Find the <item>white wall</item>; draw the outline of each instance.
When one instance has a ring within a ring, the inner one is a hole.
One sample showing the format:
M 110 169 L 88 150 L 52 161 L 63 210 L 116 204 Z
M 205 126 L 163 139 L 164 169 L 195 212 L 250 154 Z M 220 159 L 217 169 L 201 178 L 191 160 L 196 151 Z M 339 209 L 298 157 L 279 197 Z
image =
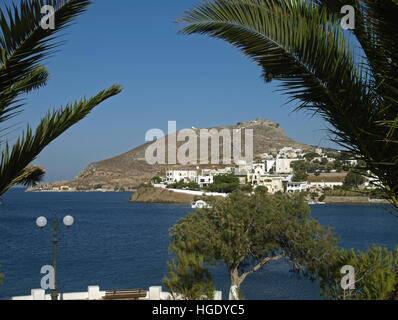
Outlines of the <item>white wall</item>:
M 87 292 L 64 293 L 60 293 L 60 300 L 101 300 L 105 296 L 106 292 L 100 290 L 99 286 L 89 286 Z M 163 292 L 161 286 L 153 286 L 148 289 L 146 297 L 142 300 L 170 300 L 172 297 L 169 292 Z M 13 297 L 12 300 L 40 300 L 42 301 L 47 300 L 51 300 L 51 296 L 49 294 L 45 294 L 45 290 L 41 289 L 33 289 L 30 296 Z M 222 300 L 222 291 L 215 291 L 215 300 Z

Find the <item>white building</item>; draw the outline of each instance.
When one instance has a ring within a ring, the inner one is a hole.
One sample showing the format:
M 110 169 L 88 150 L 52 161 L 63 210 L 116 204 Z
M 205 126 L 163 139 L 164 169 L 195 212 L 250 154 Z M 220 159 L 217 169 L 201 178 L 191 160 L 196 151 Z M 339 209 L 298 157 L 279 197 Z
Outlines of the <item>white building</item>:
M 166 172 L 166 182 L 167 184 L 171 184 L 177 182 L 184 181 L 188 182 L 190 181 L 194 181 L 194 179 L 197 175 L 197 171 L 195 170 L 170 170 Z
M 316 153 L 321 156 L 323 156 L 323 149 L 321 148 L 317 148 L 316 150 L 315 148 L 315 153 Z
M 287 183 L 286 192 L 289 193 L 300 192 L 304 192 L 308 190 L 309 188 L 308 184 L 305 182 L 289 182 Z
M 193 181 L 199 184 L 201 188 L 209 186 L 211 183 L 212 185 L 214 181 L 214 177 L 212 176 L 196 176 Z
M 277 159 L 275 165 L 275 170 L 273 170 L 277 173 L 284 173 L 288 174 L 289 173 L 293 173 L 293 168 L 291 168 L 291 163 L 295 161 L 298 161 L 298 159 Z
M 253 168 L 251 172 L 256 174 L 263 175 L 267 173 L 266 167 L 268 166 L 264 163 L 256 163 L 258 164 L 253 164 Z
M 235 175 L 240 176 L 246 176 L 248 173 L 252 169 L 252 165 L 251 164 L 247 164 L 246 161 L 242 160 L 241 160 L 236 163 L 235 171 Z
M 267 160 L 266 163 L 266 171 L 269 173 L 271 170 L 274 171 L 276 170 L 275 166 L 276 162 L 276 160 Z
M 342 163 L 345 165 L 354 166 L 358 165 L 358 160 L 346 160 Z
M 339 187 L 343 186 L 344 183 L 342 182 L 310 182 L 309 185 L 311 189 L 320 189 L 329 188 L 334 189 L 335 187 Z
M 267 153 L 263 153 L 261 156 L 261 159 L 266 160 L 272 160 L 273 158 L 273 156 L 272 155 Z

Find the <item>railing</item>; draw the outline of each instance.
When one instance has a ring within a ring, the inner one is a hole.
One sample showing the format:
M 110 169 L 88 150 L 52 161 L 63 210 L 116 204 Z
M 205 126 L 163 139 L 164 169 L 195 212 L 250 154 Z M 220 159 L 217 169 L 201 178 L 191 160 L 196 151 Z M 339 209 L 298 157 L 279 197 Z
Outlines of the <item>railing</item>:
M 59 300 L 103 300 L 106 294 L 106 291 L 100 291 L 100 286 L 89 286 L 87 292 L 63 293 L 59 293 Z M 146 297 L 139 298 L 145 300 L 170 300 L 173 298 L 169 292 L 163 292 L 161 286 L 153 286 L 148 289 Z M 51 300 L 51 296 L 45 293 L 45 290 L 41 289 L 31 289 L 31 295 L 27 296 L 14 297 L 10 300 Z M 214 300 L 222 300 L 222 292 L 216 290 Z

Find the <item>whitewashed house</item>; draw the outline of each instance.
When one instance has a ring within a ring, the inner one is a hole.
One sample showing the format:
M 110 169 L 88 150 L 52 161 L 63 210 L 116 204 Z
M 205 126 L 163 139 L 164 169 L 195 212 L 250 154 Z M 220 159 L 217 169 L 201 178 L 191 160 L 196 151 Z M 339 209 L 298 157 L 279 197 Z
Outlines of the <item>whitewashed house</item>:
M 344 183 L 342 182 L 325 182 L 321 181 L 323 182 L 310 182 L 309 185 L 311 189 L 322 189 L 329 188 L 334 189 L 335 187 L 339 187 L 343 186 Z
M 351 166 L 355 166 L 358 165 L 358 160 L 354 160 L 352 159 L 350 160 L 346 160 L 342 163 L 345 165 Z
M 275 172 L 276 170 L 276 165 L 275 167 L 276 161 L 277 160 L 267 160 L 266 163 L 266 171 L 269 173 L 271 170 Z
M 286 191 L 287 193 L 304 192 L 308 190 L 309 188 L 309 184 L 308 186 L 307 182 L 288 182 L 287 184 Z
M 275 168 L 275 172 L 277 173 L 286 174 L 293 173 L 293 168 L 291 168 L 291 163 L 295 161 L 298 161 L 298 159 L 276 159 Z
M 195 170 L 170 170 L 166 172 L 166 182 L 167 184 L 171 184 L 177 182 L 184 181 L 188 182 L 190 181 L 194 181 L 194 179 L 197 175 L 197 171 Z
M 212 176 L 196 176 L 193 181 L 199 184 L 201 188 L 206 187 L 214 183 L 214 177 Z

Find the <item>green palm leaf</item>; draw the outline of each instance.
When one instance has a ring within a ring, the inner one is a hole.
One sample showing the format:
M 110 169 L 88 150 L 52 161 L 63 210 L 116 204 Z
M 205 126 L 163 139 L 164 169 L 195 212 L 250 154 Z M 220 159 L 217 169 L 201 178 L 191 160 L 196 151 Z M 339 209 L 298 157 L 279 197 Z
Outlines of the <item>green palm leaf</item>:
M 0 11 L 0 123 L 3 123 L 21 112 L 24 102 L 21 96 L 30 91 L 41 87 L 47 83 L 48 75 L 46 70 L 41 64 L 45 58 L 52 54 L 60 43 L 55 40 L 59 32 L 71 24 L 75 18 L 84 12 L 91 1 L 85 0 L 53 0 L 49 1 L 37 0 L 21 0 L 18 6 L 14 4 Z M 1 141 L 0 184 L 0 195 L 3 194 L 16 184 L 32 185 L 41 180 L 45 172 L 44 168 L 29 165 L 46 146 L 68 129 L 86 116 L 99 104 L 109 98 L 120 93 L 122 89 L 120 85 L 114 85 L 108 89 L 100 92 L 93 97 L 69 104 L 65 107 L 47 114 L 41 121 L 34 132 L 29 125 L 12 147 L 6 139 Z M 55 29 L 44 30 L 40 25 L 42 18 L 41 7 L 46 4 L 53 6 L 55 10 Z M 0 128 L 3 139 L 11 126 Z
M 289 96 L 291 101 L 299 102 L 297 109 L 309 109 L 320 115 L 331 124 L 330 130 L 334 141 L 356 154 L 367 163 L 365 171 L 369 170 L 379 179 L 394 204 L 398 208 L 398 173 L 396 161 L 392 161 L 398 154 L 396 145 L 385 140 L 391 132 L 386 126 L 379 126 L 379 121 L 391 121 L 398 114 L 397 55 L 396 19 L 398 8 L 396 1 L 365 1 L 353 0 L 349 1 L 265 0 L 216 0 L 207 2 L 187 11 L 179 21 L 185 25 L 180 32 L 184 34 L 203 34 L 226 41 L 242 51 L 262 68 L 266 82 L 273 79 L 280 81 L 280 90 Z M 340 7 L 350 3 L 356 9 L 356 27 L 351 36 L 340 27 Z M 380 18 L 388 11 L 388 17 L 384 20 Z
M 121 88 L 118 84 L 109 89 L 102 91 L 88 100 L 84 99 L 73 104 L 69 104 L 65 107 L 46 115 L 41 121 L 34 133 L 28 125 L 26 130 L 13 146 L 11 149 L 6 142 L 1 158 L 0 173 L 0 195 L 7 191 L 19 181 L 20 177 L 24 175 L 25 169 L 37 156 L 45 147 L 73 125 L 82 119 L 92 111 L 92 109 L 107 99 L 121 92 Z
M 27 92 L 23 88 L 16 92 L 15 83 L 22 81 L 38 67 L 45 57 L 49 56 L 60 43 L 54 41 L 56 35 L 72 23 L 75 18 L 84 12 L 91 1 L 85 0 L 53 0 L 49 1 L 39 0 L 21 0 L 19 6 L 13 4 L 0 11 L 0 90 L 1 95 L 0 106 L 0 116 L 4 119 L 9 119 L 9 113 L 22 106 L 22 103 L 16 106 L 11 104 L 18 95 Z M 55 29 L 49 29 L 45 30 L 39 25 L 43 16 L 40 9 L 46 4 L 53 6 L 55 10 Z

